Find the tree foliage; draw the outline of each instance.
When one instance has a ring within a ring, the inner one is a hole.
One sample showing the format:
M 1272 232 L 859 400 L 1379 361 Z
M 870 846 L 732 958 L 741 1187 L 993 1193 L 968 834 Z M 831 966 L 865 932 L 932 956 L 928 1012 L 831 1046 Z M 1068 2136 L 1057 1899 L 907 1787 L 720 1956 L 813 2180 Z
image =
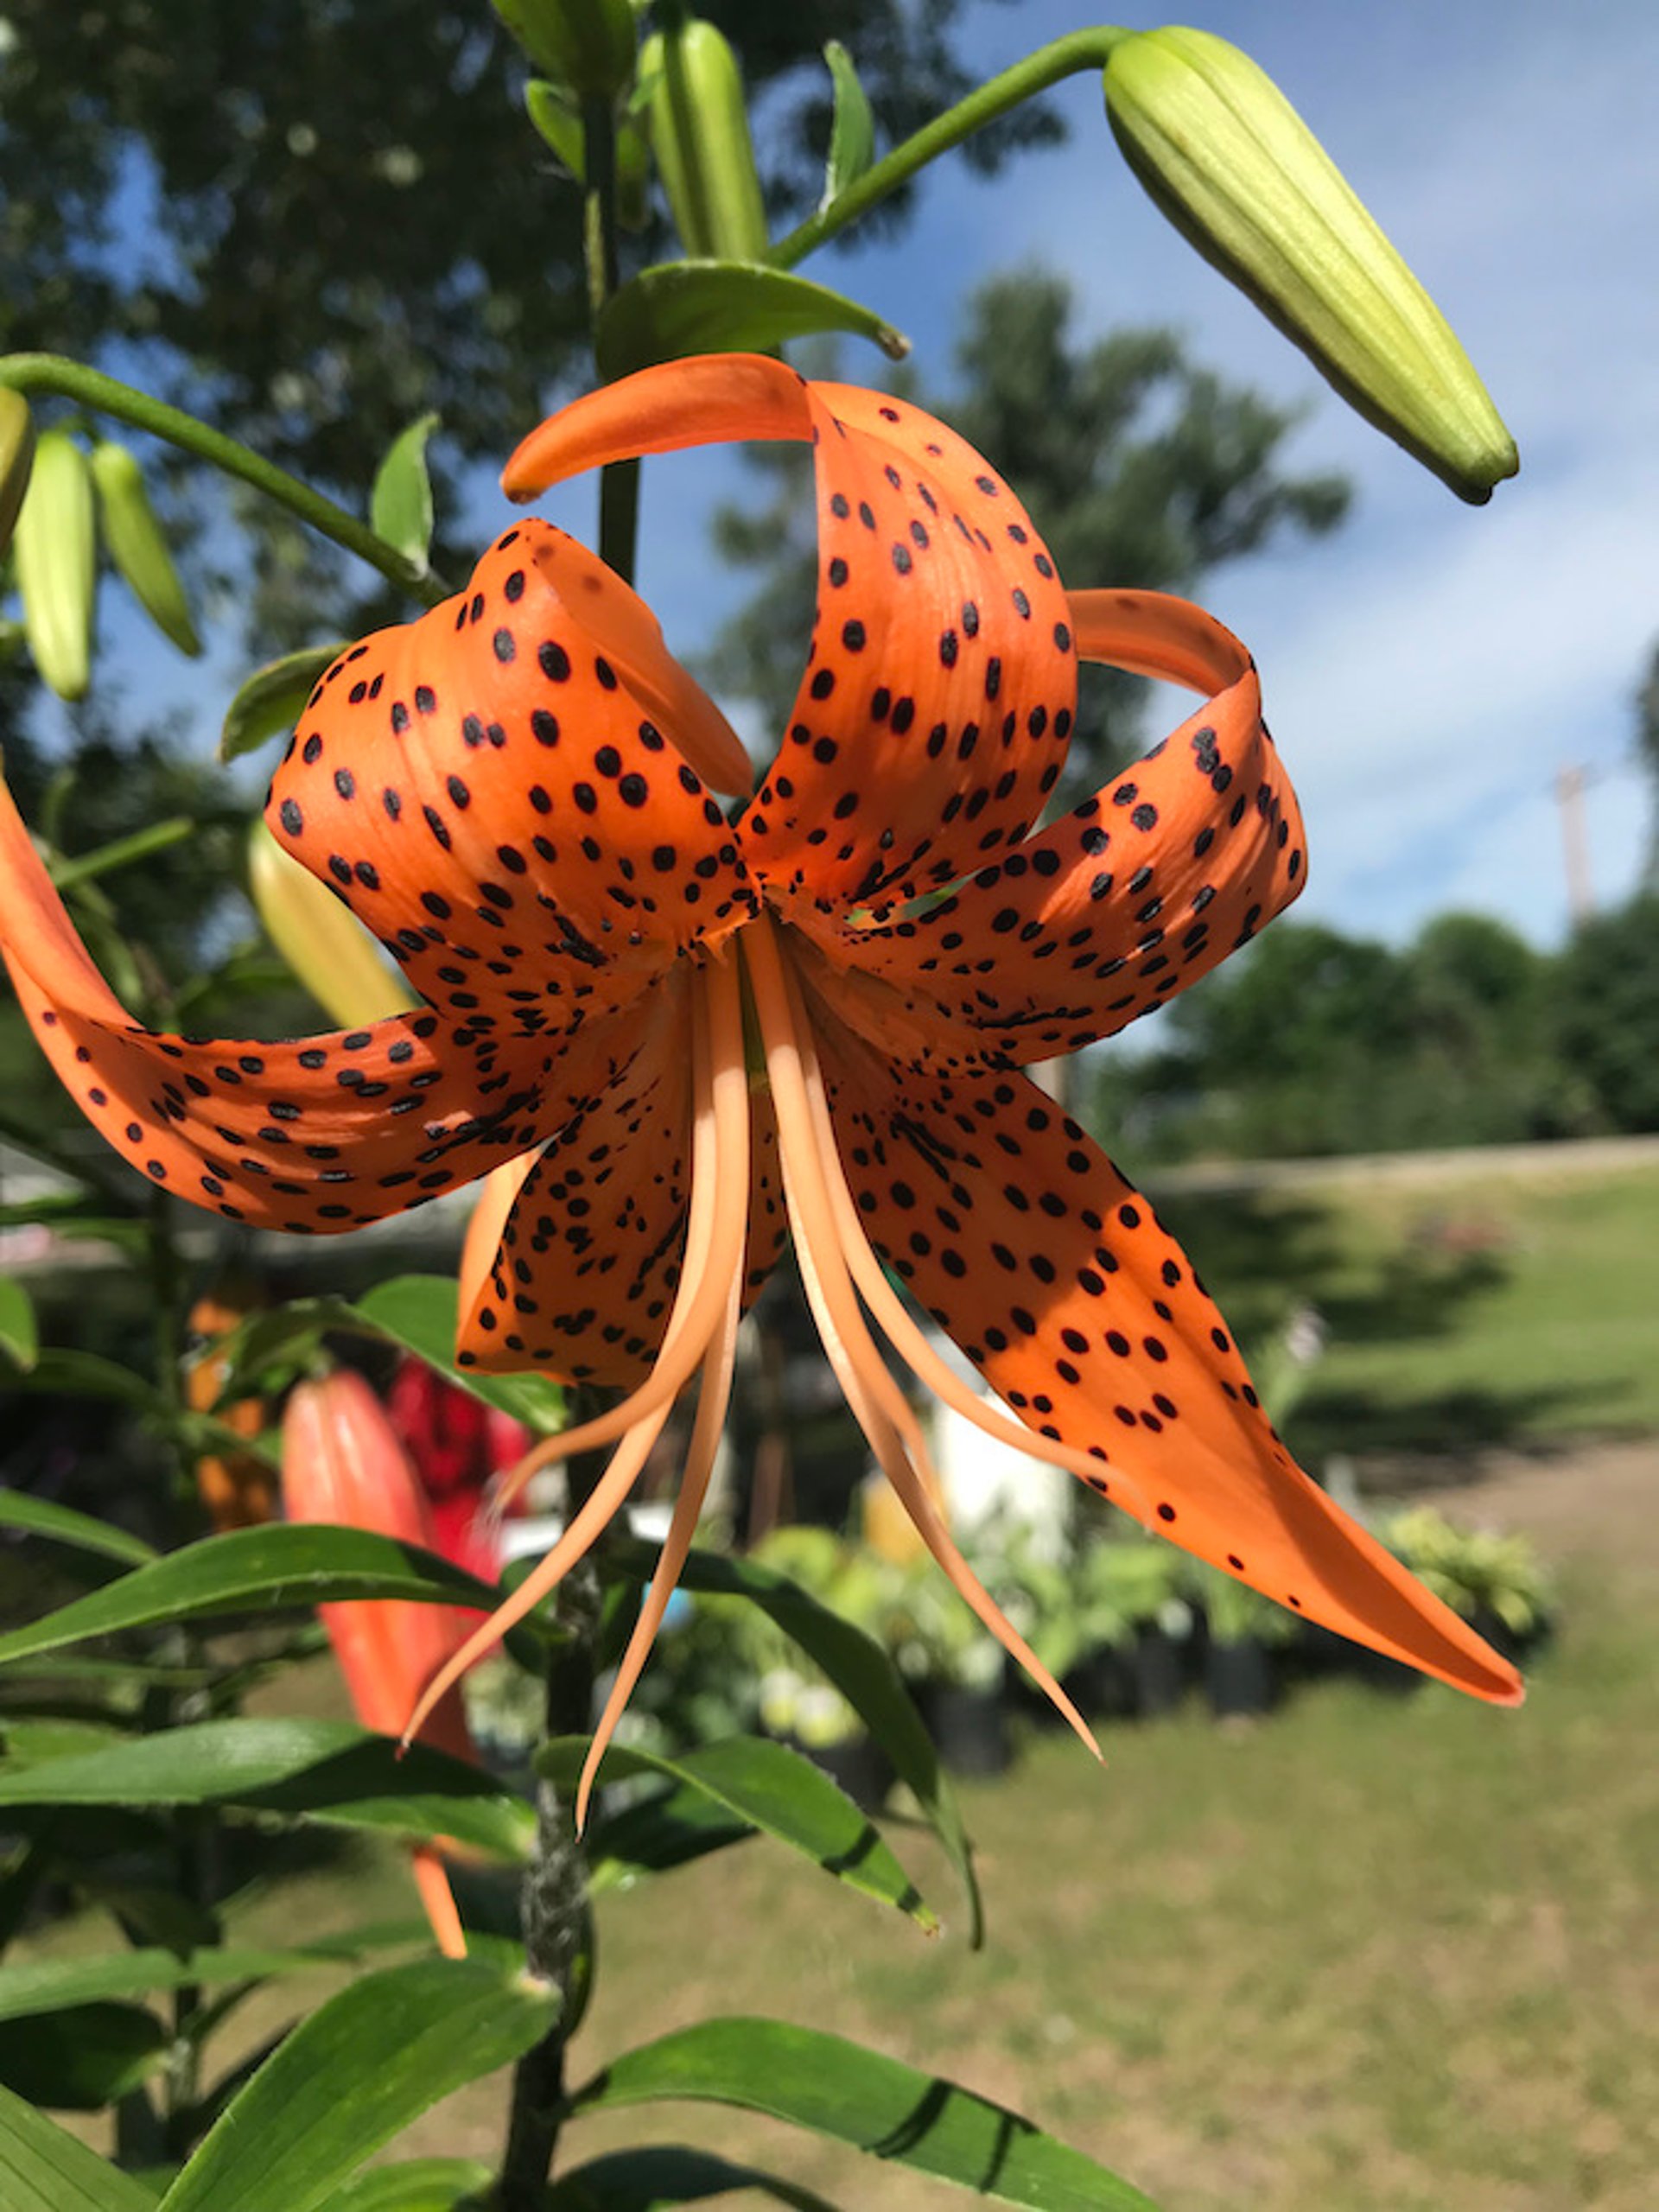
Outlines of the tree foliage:
M 1295 532 L 1318 535 L 1336 526 L 1348 508 L 1348 485 L 1335 474 L 1290 475 L 1283 466 L 1283 446 L 1300 416 L 1192 362 L 1179 334 L 1163 328 L 1130 328 L 1083 344 L 1073 336 L 1071 288 L 1055 275 L 1025 271 L 995 277 L 972 296 L 957 353 L 958 386 L 947 397 L 906 381 L 906 394 L 944 415 L 997 465 L 1042 524 L 1061 574 L 1070 583 L 1191 591 L 1207 571 Z M 786 721 L 815 601 L 816 563 L 807 456 L 791 448 L 763 448 L 751 460 L 774 487 L 765 506 L 721 510 L 715 543 L 723 558 L 759 572 L 757 589 L 718 638 L 707 667 L 715 683 L 760 703 L 774 729 Z M 1135 740 L 1140 680 L 1095 670 L 1086 671 L 1071 784 L 1091 788 L 1125 757 Z

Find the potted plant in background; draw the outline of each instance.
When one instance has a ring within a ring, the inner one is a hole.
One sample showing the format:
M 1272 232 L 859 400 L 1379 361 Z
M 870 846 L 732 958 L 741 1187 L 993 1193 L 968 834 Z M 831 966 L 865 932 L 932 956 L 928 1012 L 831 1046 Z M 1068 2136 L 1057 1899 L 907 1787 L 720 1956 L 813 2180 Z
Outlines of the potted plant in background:
M 1382 1531 L 1382 1540 L 1411 1571 L 1506 1656 L 1515 1659 L 1548 1632 L 1553 1600 L 1550 1580 L 1529 1538 L 1459 1525 L 1432 1507 L 1420 1506 L 1395 1514 Z
M 942 1759 L 954 1773 L 985 1778 L 1005 1772 L 1013 1759 L 1007 1724 L 1007 1664 L 1003 1649 L 943 1580 L 923 1564 L 908 1572 L 889 1627 L 890 1645 L 895 1662 L 914 1692 Z
M 1295 1618 L 1246 1585 L 1217 1569 L 1200 1567 L 1196 1586 L 1208 1627 L 1204 1669 L 1205 1689 L 1212 1712 L 1217 1718 L 1239 1718 L 1266 1713 L 1274 1703 L 1281 1683 L 1277 1654 L 1296 1636 Z
M 1195 1615 L 1188 1596 L 1188 1563 L 1185 1556 L 1161 1544 L 1133 1536 L 1114 1537 L 1095 1545 L 1090 1575 L 1098 1605 L 1124 1624 L 1136 1715 L 1146 1719 L 1173 1710 L 1181 1700 L 1190 1674 Z

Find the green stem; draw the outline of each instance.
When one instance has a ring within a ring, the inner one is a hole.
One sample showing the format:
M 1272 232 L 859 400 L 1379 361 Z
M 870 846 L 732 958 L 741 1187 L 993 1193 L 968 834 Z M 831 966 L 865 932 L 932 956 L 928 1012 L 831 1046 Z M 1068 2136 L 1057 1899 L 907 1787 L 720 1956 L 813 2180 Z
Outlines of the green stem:
M 99 877 L 181 842 L 196 833 L 199 825 L 193 817 L 175 817 L 153 824 L 87 853 L 53 862 L 48 868 L 53 883 L 60 891 Z
M 346 510 L 238 442 L 181 410 L 73 359 L 48 353 L 17 353 L 0 358 L 0 387 L 62 396 L 149 433 L 204 461 L 275 500 L 321 534 L 372 566 L 388 581 L 431 607 L 448 596 L 448 588 L 425 568 L 408 559 Z
M 1074 73 L 1104 67 L 1115 45 L 1133 33 L 1122 27 L 1099 26 L 1068 35 L 1044 47 L 995 77 L 899 145 L 823 208 L 771 248 L 766 258 L 778 267 L 790 270 L 941 155 L 1014 108 Z
M 601 318 L 620 279 L 616 215 L 615 124 L 609 103 L 590 99 L 583 106 L 585 184 L 584 238 L 591 327 L 596 339 Z M 640 464 L 636 460 L 607 463 L 601 470 L 600 486 L 599 547 L 601 559 L 632 584 L 636 567 Z

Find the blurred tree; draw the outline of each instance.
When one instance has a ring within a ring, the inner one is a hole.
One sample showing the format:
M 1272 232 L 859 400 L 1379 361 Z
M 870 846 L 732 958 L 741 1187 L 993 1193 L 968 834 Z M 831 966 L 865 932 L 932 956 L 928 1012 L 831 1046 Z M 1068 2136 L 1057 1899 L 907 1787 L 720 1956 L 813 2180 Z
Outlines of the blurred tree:
M 1557 980 L 1557 1015 L 1562 1053 L 1592 1092 L 1605 1127 L 1630 1132 L 1659 1129 L 1659 894 L 1646 891 L 1622 906 L 1592 917 L 1577 930 L 1560 961 Z
M 1647 849 L 1639 880 L 1643 892 L 1659 893 L 1659 644 L 1651 652 L 1645 679 L 1637 698 L 1637 747 L 1638 761 L 1648 780 L 1649 816 Z
M 344 498 L 361 501 L 376 460 L 401 427 L 429 408 L 443 416 L 445 463 L 499 458 L 543 412 L 551 389 L 582 372 L 586 322 L 580 194 L 531 130 L 519 99 L 527 65 L 484 0 L 270 0 L 248 8 L 206 0 L 21 0 L 5 10 L 0 71 L 0 348 L 60 350 L 146 383 Z M 785 226 L 817 202 L 830 110 L 821 46 L 833 34 L 855 54 L 882 131 L 902 136 L 971 87 L 956 33 L 963 0 L 812 0 L 782 10 L 766 0 L 712 0 L 762 102 L 761 161 L 769 208 Z M 258 522 L 262 598 L 248 605 L 273 648 L 304 627 L 327 564 L 282 518 L 247 505 Z M 1058 135 L 1052 112 L 1034 106 L 971 141 L 969 159 L 992 166 L 1013 147 Z M 669 250 L 660 221 L 629 248 L 636 257 Z M 886 224 L 903 220 L 903 194 L 882 211 Z
M 995 277 L 973 296 L 957 356 L 961 387 L 946 398 L 906 381 L 906 395 L 940 412 L 995 461 L 1038 518 L 1063 576 L 1074 582 L 1190 592 L 1205 572 L 1294 532 L 1325 533 L 1344 516 L 1351 494 L 1344 479 L 1329 474 L 1293 477 L 1282 472 L 1282 446 L 1300 416 L 1191 363 L 1178 334 L 1165 329 L 1128 329 L 1081 346 L 1072 339 L 1071 288 L 1055 275 L 1026 272 Z M 764 509 L 724 508 L 715 518 L 716 544 L 724 559 L 761 572 L 758 590 L 717 639 L 708 661 L 709 678 L 729 693 L 758 701 L 773 728 L 786 722 L 815 606 L 816 559 L 808 454 L 792 447 L 760 447 L 750 457 L 776 487 Z M 1110 671 L 1086 670 L 1068 789 L 1092 788 L 1127 757 L 1135 741 L 1141 682 Z
M 1099 1103 L 1143 1146 L 1171 1159 L 1205 1152 L 1240 1157 L 1288 1156 L 1509 1141 L 1578 1132 L 1597 1125 L 1596 1095 L 1574 1059 L 1560 1052 L 1554 963 L 1492 918 L 1452 913 L 1433 918 L 1403 950 L 1344 936 L 1321 924 L 1280 922 L 1243 957 L 1173 1003 L 1159 1025 L 1172 1042 L 1141 1058 L 1121 1058 L 1103 1076 Z

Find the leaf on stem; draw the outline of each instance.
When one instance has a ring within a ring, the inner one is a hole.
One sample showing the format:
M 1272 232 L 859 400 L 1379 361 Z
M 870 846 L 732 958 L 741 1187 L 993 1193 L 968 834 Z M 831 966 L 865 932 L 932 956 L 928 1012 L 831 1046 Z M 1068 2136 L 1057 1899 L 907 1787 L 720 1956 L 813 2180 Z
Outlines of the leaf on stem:
M 655 265 L 640 272 L 614 293 L 600 318 L 594 342 L 601 376 L 611 381 L 642 367 L 696 353 L 771 350 L 788 339 L 839 330 L 872 340 L 893 360 L 905 358 L 910 341 L 872 310 L 823 286 L 762 264 L 734 261 L 689 260 Z

